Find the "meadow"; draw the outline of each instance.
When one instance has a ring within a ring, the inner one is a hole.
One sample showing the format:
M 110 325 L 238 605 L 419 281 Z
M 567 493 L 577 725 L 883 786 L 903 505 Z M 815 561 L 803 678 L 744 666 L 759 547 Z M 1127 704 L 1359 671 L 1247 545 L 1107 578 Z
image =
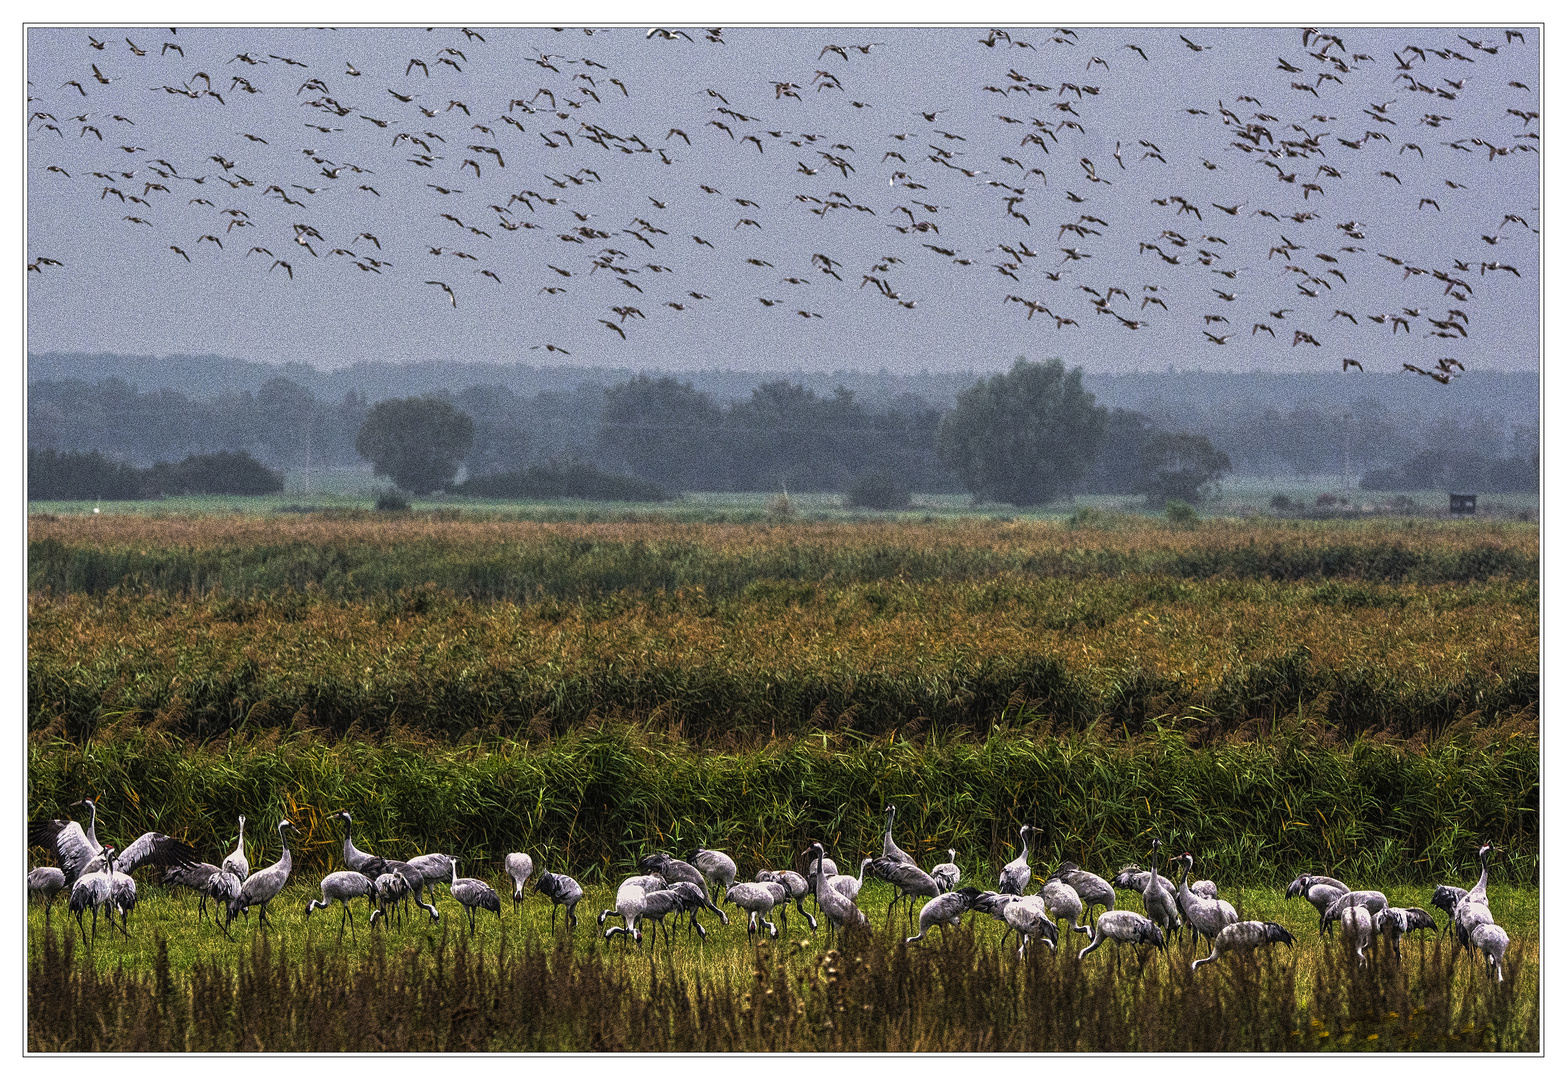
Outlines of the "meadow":
M 249 817 L 253 867 L 276 858 L 276 820 L 297 824 L 296 885 L 264 954 L 231 945 L 152 885 L 132 919 L 133 939 L 64 954 L 30 914 L 30 1036 L 37 1048 L 364 1048 L 365 1016 L 403 1031 L 401 1047 L 725 1049 L 1417 1049 L 1537 1048 L 1539 549 L 1535 526 L 1513 521 L 1226 519 L 1184 525 L 1092 510 L 1054 521 L 980 518 L 687 521 L 634 513 L 612 520 L 536 521 L 450 507 L 430 513 L 36 515 L 29 520 L 28 798 L 30 817 L 61 817 L 84 794 L 101 798 L 100 835 L 113 842 L 153 828 L 190 840 L 211 861 L 232 847 L 235 816 Z M 453 903 L 438 929 L 393 928 L 385 946 L 336 942 L 337 913 L 302 922 L 310 880 L 342 864 L 330 813 L 351 808 L 366 849 L 394 855 L 450 850 L 466 874 L 489 877 L 512 849 L 581 880 L 596 914 L 643 852 L 720 847 L 750 871 L 793 864 L 807 842 L 821 839 L 842 862 L 880 850 L 880 808 L 899 804 L 899 842 L 926 866 L 953 848 L 984 886 L 1013 854 L 1019 824 L 1037 826 L 1035 872 L 1068 858 L 1104 875 L 1146 856 L 1153 835 L 1192 851 L 1248 917 L 1278 918 L 1302 937 L 1288 954 L 1190 972 L 1163 959 L 1110 980 L 1088 960 L 997 952 L 995 923 L 906 951 L 885 929 L 834 954 L 798 931 L 753 951 L 734 926 L 699 945 L 606 950 L 583 926 L 569 949 L 550 939 L 545 900 L 485 921 L 470 948 Z M 1486 987 L 1449 943 L 1420 945 L 1401 967 L 1380 956 L 1367 975 L 1318 945 L 1310 908 L 1282 900 L 1282 883 L 1310 868 L 1428 906 L 1431 884 L 1473 882 L 1475 848 L 1497 842 L 1493 907 L 1513 938 L 1507 984 Z M 1273 1012 L 1236 1027 L 1196 1022 L 1199 1008 L 1246 1011 L 1265 999 Z M 1137 999 L 1156 1002 L 1161 1024 L 1132 1024 Z M 1068 1000 L 1098 1019 L 1065 1024 L 1055 1013 Z M 300 1008 L 262 1007 L 287 989 Z M 100 1018 L 85 1028 L 63 999 Z

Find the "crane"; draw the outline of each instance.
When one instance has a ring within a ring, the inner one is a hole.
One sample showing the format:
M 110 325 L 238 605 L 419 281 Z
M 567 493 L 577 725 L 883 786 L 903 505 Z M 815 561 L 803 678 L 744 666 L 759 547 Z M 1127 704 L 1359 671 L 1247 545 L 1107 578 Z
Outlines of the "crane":
M 653 875 L 642 875 L 623 880 L 618 887 L 614 908 L 601 911 L 597 921 L 600 927 L 611 914 L 619 915 L 624 921 L 623 927 L 611 927 L 603 934 L 606 941 L 618 934 L 626 934 L 640 945 L 643 936 L 635 924 L 641 917 L 645 899 L 650 883 L 656 881 L 655 889 L 663 887 L 664 879 Z
M 1152 847 L 1149 879 L 1145 885 L 1143 893 L 1145 909 L 1149 917 L 1164 930 L 1166 934 L 1177 932 L 1181 924 L 1180 917 L 1173 894 L 1161 885 L 1157 871 L 1159 851 L 1162 846 L 1162 841 L 1155 837 Z
M 1142 894 L 1146 887 L 1150 875 L 1148 870 L 1134 864 L 1125 864 L 1111 880 L 1114 887 Z M 1176 883 L 1161 875 L 1155 875 L 1163 888 L 1175 895 L 1177 889 Z
M 865 868 L 875 859 L 868 856 L 861 860 L 859 876 L 843 874 L 832 875 L 828 879 L 828 885 L 845 896 L 852 901 L 856 900 L 863 885 Z
M 1486 923 L 1476 926 L 1469 934 L 1469 940 L 1474 946 L 1479 948 L 1486 960 L 1488 971 L 1494 972 L 1497 981 L 1502 983 L 1501 961 L 1511 940 L 1502 928 L 1494 923 Z
M 93 915 L 93 939 L 96 939 L 96 925 L 99 911 L 106 908 L 109 925 L 113 928 L 112 886 L 110 878 L 110 870 L 116 857 L 116 852 L 112 845 L 102 847 L 103 868 L 82 874 L 72 884 L 68 900 L 68 910 L 75 915 L 84 945 L 88 940 L 83 924 L 83 912 L 90 908 Z
M 533 872 L 534 866 L 532 858 L 525 853 L 513 852 L 506 856 L 503 864 L 505 871 L 514 881 L 513 897 L 514 907 L 519 906 L 523 903 L 526 882 Z
M 242 881 L 249 876 L 250 870 L 244 849 L 244 832 L 246 820 L 245 815 L 238 815 L 238 837 L 235 850 L 223 859 L 221 869 L 232 874 Z
M 1326 908 L 1340 896 L 1347 894 L 1350 890 L 1347 885 L 1334 879 L 1318 876 L 1303 874 L 1286 887 L 1286 898 L 1304 896 L 1319 912 L 1319 935 L 1331 929 L 1331 923 L 1325 916 Z
M 1063 861 L 1047 880 L 1059 881 L 1073 889 L 1083 901 L 1085 920 L 1090 917 L 1094 906 L 1102 906 L 1107 911 L 1116 909 L 1114 890 L 1109 882 L 1095 874 L 1082 870 L 1073 862 Z
M 378 918 L 389 918 L 386 910 L 389 903 L 392 907 L 392 916 L 399 916 L 399 901 L 406 907 L 406 898 L 412 890 L 402 872 L 391 870 L 377 876 L 373 883 L 373 894 L 376 898 L 377 906 L 370 916 L 370 923 L 372 930 Z
M 1433 906 L 1447 914 L 1448 922 L 1441 930 L 1444 937 L 1454 926 L 1457 905 L 1468 895 L 1468 890 L 1458 886 L 1438 885 L 1434 890 L 1431 902 Z
M 814 843 L 809 850 L 815 854 L 812 876 L 818 905 L 828 920 L 829 934 L 846 925 L 865 925 L 868 921 L 863 911 L 857 907 L 854 901 L 829 885 L 822 869 L 824 851 L 821 843 Z
M 64 874 L 67 888 L 84 874 L 102 870 L 106 864 L 105 847 L 96 838 L 96 801 L 85 797 L 71 806 L 87 805 L 91 815 L 88 827 L 84 830 L 79 822 L 59 820 L 36 821 L 29 824 L 29 843 L 45 847 L 53 853 Z M 128 874 L 140 865 L 164 867 L 197 861 L 197 853 L 190 845 L 161 833 L 148 831 L 117 853 L 116 861 L 120 872 Z
M 779 882 L 745 882 L 732 885 L 726 890 L 724 899 L 750 913 L 747 925 L 748 938 L 758 931 L 758 920 L 767 927 L 772 938 L 778 937 L 778 927 L 765 917 L 780 903 L 786 903 L 789 895 L 787 887 Z
M 1322 912 L 1322 927 L 1330 926 L 1333 920 L 1339 920 L 1342 926 L 1342 914 L 1353 907 L 1361 907 L 1372 915 L 1388 906 L 1386 896 L 1381 892 L 1369 890 L 1345 892 L 1332 900 Z
M 1087 934 L 1091 933 L 1090 927 L 1080 923 L 1084 907 L 1083 901 L 1073 889 L 1058 880 L 1048 880 L 1041 884 L 1036 894 L 1043 902 L 1053 924 L 1063 918 L 1068 919 L 1071 931 Z
M 734 883 L 737 872 L 737 867 L 733 859 L 723 852 L 699 847 L 687 861 L 701 873 L 712 896 L 716 900 L 723 890 Z
M 1364 906 L 1350 904 L 1342 907 L 1339 912 L 1338 917 L 1344 936 L 1345 947 L 1354 946 L 1355 955 L 1362 967 L 1367 963 L 1363 950 L 1371 943 L 1375 925 L 1375 914 Z M 1346 897 L 1354 895 L 1345 893 Z
M 936 897 L 941 891 L 935 881 L 916 865 L 909 863 L 900 863 L 884 856 L 871 861 L 870 869 L 874 875 L 894 885 L 898 891 L 888 909 L 888 917 L 890 921 L 894 906 L 905 897 L 910 898 L 909 922 L 912 927 L 913 919 L 913 896 Z
M 1468 946 L 1470 937 L 1475 927 L 1494 922 L 1488 904 L 1488 861 L 1493 848 L 1491 843 L 1487 842 L 1479 850 L 1481 873 L 1476 885 L 1469 890 L 1463 899 L 1455 905 L 1454 914 L 1456 925 L 1456 935 L 1460 943 Z
M 810 928 L 814 933 L 818 925 L 814 917 L 803 908 L 803 898 L 811 893 L 810 884 L 805 877 L 792 870 L 775 871 L 769 870 L 761 870 L 756 874 L 755 881 L 765 883 L 775 883 L 783 886 L 788 891 L 788 898 L 793 900 L 797 908 L 807 921 Z M 785 930 L 787 930 L 786 911 L 783 914 Z
M 178 887 L 189 888 L 199 895 L 198 919 L 205 917 L 209 895 L 207 891 L 213 876 L 224 872 L 220 867 L 204 862 L 165 868 L 161 881 L 162 885 L 172 888 Z
M 450 882 L 453 860 L 450 856 L 440 853 L 431 853 L 413 857 L 408 862 L 419 874 L 423 881 L 430 889 L 432 903 L 434 898 L 434 885 Z
M 371 879 L 356 871 L 338 871 L 325 876 L 320 883 L 322 900 L 308 900 L 305 914 L 307 918 L 317 909 L 328 909 L 334 900 L 341 904 L 343 917 L 340 921 L 339 939 L 346 923 L 352 931 L 352 917 L 348 901 L 355 898 L 374 895 L 375 885 Z
M 1119 944 L 1151 944 L 1161 950 L 1166 950 L 1165 938 L 1161 929 L 1149 918 L 1129 910 L 1106 910 L 1096 920 L 1090 944 L 1077 953 L 1079 960 L 1102 945 L 1105 940 L 1114 940 Z
M 260 908 L 259 924 L 263 927 L 271 927 L 267 912 L 267 905 L 279 894 L 286 883 L 292 868 L 292 857 L 286 841 L 287 830 L 299 831 L 288 819 L 281 819 L 277 828 L 283 853 L 278 861 L 270 866 L 255 872 L 245 879 L 238 894 L 228 902 L 226 920 L 223 926 L 224 934 L 228 936 L 227 927 L 239 913 L 253 906 Z
M 1195 971 L 1201 964 L 1211 962 L 1217 958 L 1220 953 L 1244 949 L 1249 951 L 1263 944 L 1282 943 L 1293 946 L 1294 938 L 1281 924 L 1264 921 L 1237 921 L 1224 926 L 1213 938 L 1212 951 L 1209 956 L 1192 961 L 1190 970 Z
M 1386 907 L 1374 916 L 1374 928 L 1382 931 L 1385 936 L 1391 939 L 1395 956 L 1401 959 L 1401 940 L 1403 936 L 1417 929 L 1437 929 L 1434 919 L 1428 912 L 1419 908 Z
M 45 866 L 32 869 L 27 876 L 27 885 L 29 898 L 36 896 L 42 897 L 45 905 L 46 917 L 56 895 L 65 889 L 65 879 L 64 872 L 58 868 Z
M 1032 938 L 1038 937 L 1045 941 L 1054 952 L 1059 938 L 1059 931 L 1043 898 L 1037 893 L 1030 896 L 1014 900 L 1002 907 L 1002 919 L 1007 924 L 1009 932 L 1016 931 L 1020 941 L 1018 953 L 1020 960 Z
M 892 862 L 905 864 L 917 867 L 916 861 L 894 843 L 892 836 L 892 829 L 897 811 L 895 805 L 889 804 L 885 807 L 886 819 L 882 858 Z
M 701 871 L 691 864 L 675 858 L 664 852 L 656 852 L 643 857 L 638 863 L 638 868 L 645 873 L 657 873 L 669 882 L 680 881 L 688 881 L 706 888 L 707 882 Z
M 451 868 L 449 881 L 451 894 L 463 907 L 468 915 L 470 934 L 474 931 L 475 910 L 480 908 L 494 912 L 500 921 L 500 902 L 494 889 L 483 881 L 472 878 L 459 878 L 457 874 L 457 861 L 454 857 L 451 861 Z
M 582 887 L 573 879 L 563 874 L 552 874 L 541 868 L 534 880 L 535 888 L 553 902 L 551 928 L 553 933 L 557 913 L 560 906 L 566 906 L 570 926 L 574 928 L 579 923 L 574 909 L 584 896 Z
M 1224 927 L 1239 921 L 1235 907 L 1225 900 L 1200 897 L 1192 892 L 1188 883 L 1194 860 L 1190 852 L 1182 854 L 1180 861 L 1184 866 L 1177 900 L 1180 910 L 1192 929 L 1194 938 L 1199 933 L 1208 940 L 1211 946 L 1217 935 Z
M 944 892 L 954 891 L 961 876 L 961 870 L 955 863 L 955 849 L 948 848 L 948 861 L 937 865 L 930 871 L 930 875 Z
M 958 890 L 945 892 L 923 904 L 919 917 L 919 932 L 905 939 L 905 944 L 921 941 L 932 927 L 958 926 L 962 916 L 981 893 L 978 889 L 971 886 Z
M 425 879 L 422 873 L 411 864 L 374 856 L 357 848 L 354 844 L 352 835 L 353 825 L 351 814 L 345 810 L 332 815 L 332 820 L 341 820 L 345 827 L 343 846 L 344 861 L 350 869 L 355 870 L 374 880 L 392 870 L 402 876 L 413 895 L 416 905 L 430 914 L 432 922 L 439 920 L 439 913 L 433 904 L 425 902 L 422 892 Z
M 1028 834 L 1034 830 L 1032 826 L 1025 824 L 1019 828 L 1021 851 L 1018 857 L 1004 866 L 999 877 L 998 892 L 1021 895 L 1031 880 L 1031 870 L 1028 864 Z

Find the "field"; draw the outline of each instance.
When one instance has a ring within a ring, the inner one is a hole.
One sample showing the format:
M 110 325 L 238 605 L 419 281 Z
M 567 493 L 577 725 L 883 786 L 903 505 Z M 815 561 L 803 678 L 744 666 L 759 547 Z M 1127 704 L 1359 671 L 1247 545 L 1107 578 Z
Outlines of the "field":
M 127 942 L 99 936 L 90 964 L 50 943 L 41 908 L 30 914 L 30 1038 L 35 1048 L 374 1048 L 322 1013 L 372 1009 L 413 1048 L 574 1049 L 1537 1049 L 1539 534 L 1517 521 L 1217 519 L 1184 526 L 1101 510 L 1046 521 L 919 514 L 868 520 L 629 514 L 613 520 L 532 520 L 475 506 L 388 517 L 363 512 L 35 515 L 29 522 L 29 816 L 62 817 L 85 794 L 101 799 L 101 836 L 125 841 L 152 827 L 189 840 L 210 860 L 232 847 L 235 816 L 249 817 L 253 867 L 275 859 L 278 817 L 300 826 L 294 873 L 263 955 L 194 921 L 194 908 L 147 885 Z M 352 808 L 363 847 L 388 855 L 450 850 L 467 874 L 493 879 L 509 850 L 582 880 L 595 916 L 642 852 L 720 847 L 751 871 L 790 864 L 815 839 L 846 865 L 880 850 L 881 806 L 899 804 L 898 842 L 927 867 L 953 850 L 977 885 L 990 887 L 1024 823 L 1036 825 L 1035 878 L 1065 858 L 1103 874 L 1146 857 L 1153 835 L 1192 852 L 1246 916 L 1283 921 L 1301 940 L 1257 962 L 1222 961 L 1191 976 L 1185 943 L 1142 968 L 1110 947 L 1082 962 L 1038 948 L 1020 965 L 989 919 L 907 951 L 882 924 L 890 889 L 865 886 L 877 932 L 826 955 L 825 930 L 751 948 L 736 925 L 697 943 L 607 949 L 585 921 L 568 948 L 549 936 L 547 900 L 483 919 L 471 945 L 452 900 L 439 928 L 400 927 L 337 944 L 337 912 L 303 921 L 313 881 L 342 863 L 329 813 Z M 1494 839 L 1493 910 L 1513 938 L 1502 988 L 1482 983 L 1468 957 L 1430 938 L 1362 972 L 1319 943 L 1309 906 L 1282 898 L 1283 883 L 1311 868 L 1428 908 L 1432 884 L 1473 882 L 1477 846 Z M 1271 1008 L 1234 1028 L 1193 1022 L 1199 1008 L 1241 1009 Z M 285 984 L 303 1005 L 286 1015 L 250 1007 Z M 1068 1001 L 1097 1019 L 1077 1026 L 1046 1019 Z M 1158 1023 L 1134 1023 L 1137 999 L 1157 1001 Z M 85 1028 L 61 1000 L 100 1017 Z

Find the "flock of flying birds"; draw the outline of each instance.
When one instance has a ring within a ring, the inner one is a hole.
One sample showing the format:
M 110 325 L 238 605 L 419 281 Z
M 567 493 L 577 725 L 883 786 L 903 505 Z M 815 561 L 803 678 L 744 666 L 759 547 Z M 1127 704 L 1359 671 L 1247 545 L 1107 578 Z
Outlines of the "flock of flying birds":
M 1166 347 L 1259 347 L 1259 336 L 1314 351 L 1352 339 L 1371 360 L 1402 332 L 1422 343 L 1402 368 L 1445 384 L 1464 370 L 1472 338 L 1505 332 L 1507 319 L 1484 321 L 1484 295 L 1536 274 L 1538 207 L 1497 201 L 1538 189 L 1538 115 L 1536 80 L 1539 44 L 1519 29 L 1471 39 L 1459 31 L 1284 31 L 1268 85 L 1239 86 L 1220 100 L 1184 101 L 1180 81 L 1169 84 L 1168 131 L 1136 130 L 1111 91 L 1119 73 L 1153 63 L 1205 66 L 1231 31 L 930 30 L 962 43 L 953 68 L 973 83 L 969 102 L 914 102 L 860 71 L 899 43 L 844 40 L 825 30 L 813 70 L 760 71 L 722 86 L 680 81 L 694 50 L 727 50 L 736 35 L 780 31 L 465 29 L 297 32 L 288 41 L 334 39 L 321 53 L 223 49 L 179 29 L 48 33 L 80 37 L 78 59 L 52 78 L 56 57 L 29 63 L 30 190 L 61 184 L 86 218 L 142 238 L 136 271 L 176 284 L 181 270 L 248 274 L 276 286 L 336 288 L 339 274 L 416 283 L 432 303 L 487 318 L 497 299 L 551 327 L 548 353 L 634 340 L 661 319 L 696 318 L 726 302 L 804 320 L 858 318 L 896 319 L 940 291 L 967 313 L 1008 312 L 1030 332 L 1149 331 Z M 1496 207 L 1494 222 L 1440 231 L 1445 260 L 1430 257 L 1426 220 Z M 27 265 L 41 275 L 70 274 L 73 254 L 47 250 Z M 1463 113 L 1463 95 L 1480 82 L 1497 107 Z M 395 68 L 384 66 L 391 34 L 415 42 Z M 379 63 L 331 60 L 359 39 Z M 42 249 L 53 228 L 34 217 L 29 244 Z M 1376 187 L 1363 221 L 1342 208 Z M 527 42 L 521 70 L 495 51 Z M 1360 358 L 1336 355 L 1326 362 L 1364 370 Z M 648 85 L 648 64 L 674 84 Z M 1366 310 L 1367 296 L 1399 298 Z

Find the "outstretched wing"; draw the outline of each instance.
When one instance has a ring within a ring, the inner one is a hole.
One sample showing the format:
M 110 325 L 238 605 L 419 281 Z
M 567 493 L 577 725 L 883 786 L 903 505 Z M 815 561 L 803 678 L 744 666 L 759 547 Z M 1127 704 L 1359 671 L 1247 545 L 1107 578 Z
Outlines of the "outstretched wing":
M 57 820 L 32 821 L 29 825 L 29 843 L 51 850 L 65 875 L 65 885 L 67 889 L 87 871 L 88 864 L 101 852 L 90 844 L 80 823 Z
M 198 854 L 194 848 L 187 844 L 160 833 L 147 832 L 125 848 L 116 861 L 116 869 L 128 875 L 139 865 L 165 867 L 198 862 Z

